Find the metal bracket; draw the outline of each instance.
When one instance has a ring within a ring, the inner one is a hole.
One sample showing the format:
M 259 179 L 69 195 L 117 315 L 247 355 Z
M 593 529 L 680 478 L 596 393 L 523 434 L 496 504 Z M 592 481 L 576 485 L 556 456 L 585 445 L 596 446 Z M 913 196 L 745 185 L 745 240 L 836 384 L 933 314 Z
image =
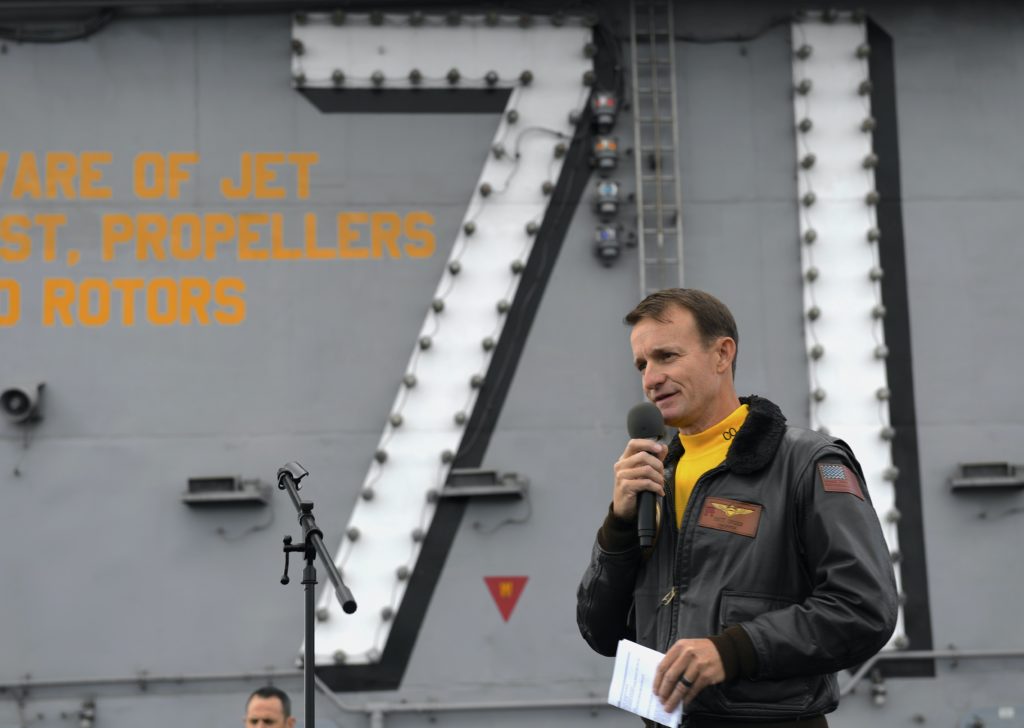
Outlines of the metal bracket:
M 500 473 L 494 470 L 480 469 L 452 469 L 445 485 L 440 494 L 441 498 L 499 497 L 520 499 L 524 497 L 530 481 L 514 472 Z

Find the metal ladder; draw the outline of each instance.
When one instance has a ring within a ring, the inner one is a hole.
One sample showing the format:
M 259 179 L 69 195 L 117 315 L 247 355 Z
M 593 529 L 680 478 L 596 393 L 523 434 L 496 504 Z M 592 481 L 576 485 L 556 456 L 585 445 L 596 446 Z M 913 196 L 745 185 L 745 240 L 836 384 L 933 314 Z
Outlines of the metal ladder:
M 678 140 L 673 5 L 672 0 L 650 1 L 630 0 L 630 29 L 637 219 L 637 241 L 641 295 L 645 296 L 659 289 L 683 286 L 683 258 L 682 203 L 679 183 Z

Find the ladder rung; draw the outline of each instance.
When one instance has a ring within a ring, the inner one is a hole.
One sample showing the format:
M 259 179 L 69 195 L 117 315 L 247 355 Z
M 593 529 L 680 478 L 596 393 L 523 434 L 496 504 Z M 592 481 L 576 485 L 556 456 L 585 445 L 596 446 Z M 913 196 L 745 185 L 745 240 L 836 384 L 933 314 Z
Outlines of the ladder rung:
M 642 117 L 638 117 L 638 121 L 643 124 L 664 123 L 670 123 L 673 121 L 672 117 Z
M 658 234 L 659 232 L 663 234 L 674 234 L 678 233 L 677 228 L 664 228 L 660 230 L 656 228 L 644 228 L 643 231 L 644 235 L 653 234 Z
M 656 175 L 642 175 L 641 178 L 643 182 L 674 182 L 676 178 L 672 175 L 662 175 L 660 178 Z

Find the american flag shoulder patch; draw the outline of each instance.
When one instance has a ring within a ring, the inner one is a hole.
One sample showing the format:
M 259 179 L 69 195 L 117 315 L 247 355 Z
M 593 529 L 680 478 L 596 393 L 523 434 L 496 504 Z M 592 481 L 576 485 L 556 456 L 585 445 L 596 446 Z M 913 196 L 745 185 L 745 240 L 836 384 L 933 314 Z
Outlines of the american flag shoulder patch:
M 849 467 L 841 463 L 830 463 L 824 462 L 817 465 L 819 478 L 825 491 L 849 493 L 864 501 L 864 497 L 857 474 Z

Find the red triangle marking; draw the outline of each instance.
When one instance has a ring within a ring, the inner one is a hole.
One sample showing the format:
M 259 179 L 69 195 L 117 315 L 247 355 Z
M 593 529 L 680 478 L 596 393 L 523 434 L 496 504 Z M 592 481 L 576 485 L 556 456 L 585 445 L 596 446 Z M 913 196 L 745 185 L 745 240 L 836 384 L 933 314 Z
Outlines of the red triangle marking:
M 504 620 L 508 622 L 529 577 L 524 576 L 491 576 L 483 578 Z

